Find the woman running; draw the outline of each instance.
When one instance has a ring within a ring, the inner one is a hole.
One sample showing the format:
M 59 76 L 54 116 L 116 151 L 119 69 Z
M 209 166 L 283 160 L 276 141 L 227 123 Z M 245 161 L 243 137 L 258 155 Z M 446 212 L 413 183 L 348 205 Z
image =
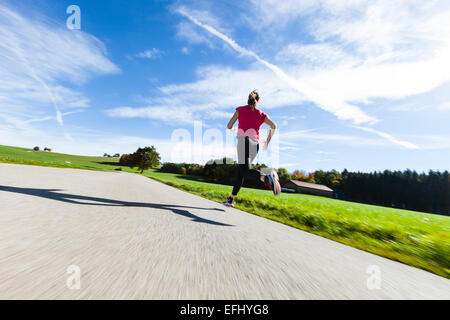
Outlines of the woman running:
M 244 182 L 244 178 L 249 177 L 254 179 L 258 179 L 263 183 L 277 195 L 281 192 L 281 187 L 278 181 L 278 175 L 274 169 L 267 175 L 255 169 L 251 169 L 251 163 L 255 158 L 259 150 L 259 129 L 264 122 L 270 126 L 270 130 L 263 147 L 265 151 L 276 129 L 276 125 L 264 112 L 256 107 L 260 99 L 259 93 L 255 90 L 250 93 L 248 99 L 248 105 L 236 108 L 236 111 L 226 127 L 231 130 L 236 121 L 239 120 L 237 137 L 238 167 L 238 171 L 236 181 L 232 193 L 223 204 L 230 207 L 234 207 L 234 200 Z

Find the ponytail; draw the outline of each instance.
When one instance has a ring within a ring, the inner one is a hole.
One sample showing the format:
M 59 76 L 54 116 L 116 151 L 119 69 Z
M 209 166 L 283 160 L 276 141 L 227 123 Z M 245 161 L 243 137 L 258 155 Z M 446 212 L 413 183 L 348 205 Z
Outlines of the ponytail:
M 255 90 L 249 94 L 248 101 L 248 105 L 252 106 L 256 105 L 256 102 L 259 102 L 260 97 L 258 92 Z

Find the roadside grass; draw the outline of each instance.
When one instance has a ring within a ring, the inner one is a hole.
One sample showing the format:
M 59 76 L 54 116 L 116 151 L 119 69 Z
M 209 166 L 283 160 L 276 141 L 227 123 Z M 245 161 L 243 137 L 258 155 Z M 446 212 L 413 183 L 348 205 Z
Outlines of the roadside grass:
M 343 243 L 347 245 L 426 270 L 450 279 L 450 217 L 425 213 L 363 204 L 301 194 L 282 194 L 275 198 L 271 191 L 243 188 L 236 200 L 236 208 L 303 230 Z M 110 171 L 120 168 L 127 172 L 138 173 L 138 170 L 119 166 L 117 158 L 89 157 L 43 152 L 37 152 L 23 148 L 0 146 L 0 162 L 67 168 Z M 230 192 L 232 187 L 224 185 L 203 182 L 203 177 L 164 173 L 153 170 L 146 170 L 144 176 L 217 202 L 223 202 Z

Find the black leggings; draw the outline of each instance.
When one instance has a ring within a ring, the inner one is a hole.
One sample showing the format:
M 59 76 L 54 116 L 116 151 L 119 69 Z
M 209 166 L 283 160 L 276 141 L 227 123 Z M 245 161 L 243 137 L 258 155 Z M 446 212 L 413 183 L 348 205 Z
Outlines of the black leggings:
M 238 171 L 235 184 L 233 188 L 232 195 L 236 196 L 244 182 L 244 178 L 249 177 L 255 179 L 260 179 L 261 173 L 260 171 L 255 169 L 251 169 L 251 163 L 255 158 L 259 150 L 259 144 L 255 141 L 247 136 L 239 136 L 238 139 L 237 149 L 238 151 Z

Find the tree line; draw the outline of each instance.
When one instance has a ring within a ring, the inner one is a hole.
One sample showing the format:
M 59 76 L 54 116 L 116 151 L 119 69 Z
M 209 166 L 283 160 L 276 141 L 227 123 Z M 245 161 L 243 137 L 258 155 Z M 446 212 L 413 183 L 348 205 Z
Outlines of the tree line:
M 325 185 L 334 190 L 335 198 L 344 200 L 424 212 L 446 215 L 450 215 L 450 175 L 448 171 L 442 172 L 431 170 L 427 173 L 418 173 L 409 169 L 404 171 L 393 171 L 387 170 L 380 172 L 375 171 L 370 173 L 358 172 L 350 172 L 345 169 L 341 172 L 334 170 L 327 171 L 317 170 L 312 173 L 298 170 L 290 173 L 284 168 L 276 169 L 282 186 L 290 180 L 297 180 Z M 119 162 L 122 166 L 137 167 L 142 172 L 147 169 L 159 166 L 159 170 L 164 172 L 195 176 L 204 181 L 233 186 L 239 165 L 234 160 L 225 158 L 210 160 L 204 165 L 184 163 L 164 163 L 160 166 L 160 156 L 155 147 L 139 148 L 135 153 L 122 155 Z M 263 189 L 266 187 L 259 181 L 245 179 L 244 187 Z M 268 167 L 263 164 L 257 164 L 253 167 L 264 172 Z
M 418 173 L 409 169 L 404 171 L 394 171 L 386 170 L 382 172 L 365 173 L 359 172 L 349 172 L 345 170 L 341 173 L 339 182 L 336 189 L 339 198 L 347 200 L 411 210 L 447 215 L 450 215 L 450 175 L 448 171 L 442 172 L 430 170 L 428 173 Z
M 312 173 L 296 170 L 291 174 L 284 168 L 278 168 L 277 172 L 282 186 L 290 180 L 296 180 L 325 185 L 334 190 L 335 198 L 344 200 L 424 212 L 446 215 L 450 215 L 450 175 L 448 171 L 442 172 L 431 170 L 427 173 L 418 173 L 409 169 L 404 171 L 389 171 L 367 173 L 361 172 L 350 172 L 346 169 L 341 172 L 334 170 L 327 171 L 317 170 Z M 193 175 L 202 177 L 205 181 L 228 185 L 234 185 L 237 168 L 237 163 L 230 159 L 209 160 L 204 166 L 196 164 L 180 163 L 164 163 L 159 170 L 164 172 Z M 245 187 L 264 189 L 264 185 L 258 181 L 247 179 L 244 183 Z M 267 166 L 263 164 L 255 164 L 254 168 L 264 171 Z

